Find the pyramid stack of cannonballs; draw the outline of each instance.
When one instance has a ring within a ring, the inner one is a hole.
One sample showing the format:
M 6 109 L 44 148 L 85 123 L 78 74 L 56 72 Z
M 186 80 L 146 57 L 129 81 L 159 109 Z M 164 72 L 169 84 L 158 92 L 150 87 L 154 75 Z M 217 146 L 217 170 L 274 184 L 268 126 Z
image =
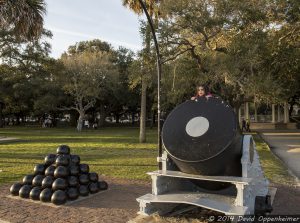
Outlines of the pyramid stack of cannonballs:
M 80 196 L 87 196 L 108 188 L 108 184 L 104 181 L 99 179 L 98 174 L 94 172 L 89 172 L 89 165 L 80 163 L 80 157 L 77 155 L 71 155 L 69 146 L 65 145 L 62 145 L 57 148 L 57 154 L 50 154 L 46 156 L 44 164 L 37 164 L 34 168 L 34 174 L 24 176 L 22 183 L 16 183 L 11 186 L 10 191 L 11 195 L 15 196 L 19 196 L 22 198 L 29 198 L 33 200 L 38 200 L 44 202 L 51 202 L 57 205 L 65 204 L 69 200 L 75 200 Z

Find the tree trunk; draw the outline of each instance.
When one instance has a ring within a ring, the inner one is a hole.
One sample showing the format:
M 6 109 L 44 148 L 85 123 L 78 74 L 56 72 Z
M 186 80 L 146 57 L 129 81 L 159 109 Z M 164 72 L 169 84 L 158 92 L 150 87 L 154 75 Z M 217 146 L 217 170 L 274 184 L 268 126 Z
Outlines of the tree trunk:
M 16 125 L 18 125 L 19 127 L 20 123 L 20 114 L 16 114 Z
M 133 112 L 131 113 L 131 117 L 132 121 L 131 119 L 132 126 L 134 126 L 135 120 L 134 121 L 135 117 L 135 113 Z
M 139 142 L 141 143 L 145 143 L 146 141 L 146 99 L 147 87 L 144 79 L 142 76 L 142 83 L 141 106 L 140 123 L 140 127 Z
M 116 124 L 119 124 L 120 122 L 120 115 L 118 114 L 115 115 L 116 120 Z
M 104 127 L 105 125 L 106 112 L 104 106 L 105 105 L 100 105 L 100 117 L 98 125 L 100 127 Z
M 85 113 L 82 111 L 80 111 L 79 114 L 79 116 L 77 124 L 77 129 L 80 133 L 82 131 L 83 123 L 83 121 Z
M 151 111 L 151 115 L 150 128 L 152 129 L 155 125 L 156 118 L 156 114 L 154 110 Z
M 141 86 L 142 84 L 141 105 L 140 124 L 140 129 L 139 142 L 141 143 L 145 143 L 146 141 L 146 104 L 147 88 L 147 84 L 145 76 L 145 74 L 142 75 Z M 146 63 L 146 64 L 150 61 L 149 54 L 150 56 L 151 38 L 151 30 L 149 24 L 147 24 L 145 36 L 145 54 L 144 59 Z M 151 15 L 150 15 L 151 17 L 153 16 Z
M 0 104 L 0 128 L 3 128 L 3 116 L 2 111 L 3 107 L 1 101 Z
M 56 127 L 57 125 L 56 115 L 54 111 L 52 114 L 53 119 L 52 122 L 52 126 L 50 127 Z
M 77 126 L 78 116 L 78 112 L 74 111 L 76 110 L 71 110 L 70 113 L 70 126 L 74 127 Z
M 157 114 L 155 110 L 151 111 L 153 112 L 152 117 L 152 125 L 155 126 L 156 122 L 156 118 Z

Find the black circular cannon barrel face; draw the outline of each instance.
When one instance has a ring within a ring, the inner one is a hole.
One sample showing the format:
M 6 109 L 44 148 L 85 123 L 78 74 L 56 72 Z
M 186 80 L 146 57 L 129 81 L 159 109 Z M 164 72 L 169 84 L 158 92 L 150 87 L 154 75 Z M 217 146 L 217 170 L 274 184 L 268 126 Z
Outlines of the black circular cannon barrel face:
M 39 187 L 35 187 L 31 189 L 30 194 L 30 198 L 33 200 L 39 200 L 40 195 L 41 191 L 41 188 Z
M 34 175 L 28 175 L 24 176 L 23 180 L 23 184 L 26 184 L 31 185 L 32 183 L 32 181 L 34 177 Z
M 67 167 L 63 166 L 59 166 L 55 169 L 54 173 L 54 177 L 57 178 L 63 178 L 68 176 L 69 175 L 69 171 Z
M 66 145 L 60 145 L 57 149 L 57 154 L 70 154 L 70 147 Z
M 237 123 L 235 115 L 231 107 L 219 98 L 208 98 L 203 97 L 198 99 L 197 101 L 187 101 L 179 105 L 170 113 L 165 122 L 162 131 L 162 140 L 164 146 L 170 155 L 179 160 L 196 162 L 197 161 L 203 161 L 211 158 L 223 151 L 232 142 L 237 130 Z
M 19 194 L 19 191 L 20 189 L 23 185 L 20 183 L 16 183 L 14 184 L 10 187 L 10 191 L 11 195 L 16 196 L 20 195 Z
M 45 175 L 48 176 L 54 176 L 55 166 L 51 166 L 47 167 L 47 169 L 45 171 Z
M 49 202 L 51 201 L 52 191 L 50 188 L 46 188 L 42 190 L 40 194 L 40 201 L 45 202 Z
M 51 202 L 57 205 L 60 205 L 66 203 L 67 199 L 67 196 L 65 192 L 66 191 L 58 190 L 54 192 L 51 197 Z
M 43 175 L 45 171 L 45 165 L 41 164 L 37 164 L 34 168 L 34 174 L 37 175 Z

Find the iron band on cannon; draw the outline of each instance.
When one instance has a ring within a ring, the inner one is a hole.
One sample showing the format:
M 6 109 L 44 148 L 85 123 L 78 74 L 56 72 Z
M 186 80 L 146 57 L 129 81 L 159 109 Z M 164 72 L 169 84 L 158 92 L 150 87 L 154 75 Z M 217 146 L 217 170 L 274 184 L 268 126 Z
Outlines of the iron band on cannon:
M 207 98 L 203 97 L 195 101 L 187 101 L 177 106 L 168 116 L 163 126 L 162 133 L 162 140 L 165 151 L 158 161 L 162 162 L 162 170 L 147 173 L 152 176 L 152 194 L 147 194 L 137 199 L 140 204 L 140 213 L 148 215 L 157 212 L 161 214 L 165 213 L 179 204 L 188 204 L 214 210 L 229 215 L 264 214 L 271 211 L 271 198 L 269 194 L 268 181 L 264 176 L 254 142 L 251 135 L 242 135 L 239 128 L 235 113 L 231 107 L 220 98 Z

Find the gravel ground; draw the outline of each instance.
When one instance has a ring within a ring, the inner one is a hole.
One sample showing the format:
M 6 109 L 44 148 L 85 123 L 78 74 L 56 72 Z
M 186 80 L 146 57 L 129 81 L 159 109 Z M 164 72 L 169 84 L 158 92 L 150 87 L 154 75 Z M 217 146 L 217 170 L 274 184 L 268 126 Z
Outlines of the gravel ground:
M 0 221 L 5 221 L 19 223 L 51 223 L 55 222 L 57 223 L 62 222 L 66 223 L 93 222 L 118 223 L 125 222 L 135 217 L 138 209 L 138 204 L 135 199 L 140 196 L 150 191 L 150 185 L 148 185 L 144 182 L 134 181 L 129 181 L 106 179 L 109 185 L 109 190 L 92 196 L 93 197 L 70 204 L 58 207 L 54 207 L 47 205 L 42 205 L 39 203 L 32 202 L 25 199 L 14 199 L 7 197 L 11 184 L 0 186 Z
M 119 223 L 129 221 L 139 223 L 162 222 L 160 223 L 175 222 L 207 222 L 205 221 L 196 219 L 189 214 L 181 217 L 163 218 L 155 215 L 150 217 L 142 218 L 136 218 L 138 209 L 138 204 L 136 198 L 151 191 L 151 184 L 143 181 L 105 179 L 109 184 L 109 189 L 105 192 L 97 194 L 89 198 L 70 204 L 58 207 L 43 205 L 22 199 L 13 199 L 8 197 L 10 184 L 7 184 L 0 187 L 0 222 L 3 221 L 18 223 L 44 223 L 61 222 L 68 223 L 90 222 Z M 272 186 L 277 187 L 277 193 L 273 204 L 274 210 L 272 214 L 291 215 L 300 213 L 300 191 L 299 187 L 287 186 L 277 184 Z M 194 213 L 194 215 L 200 217 L 201 213 Z

